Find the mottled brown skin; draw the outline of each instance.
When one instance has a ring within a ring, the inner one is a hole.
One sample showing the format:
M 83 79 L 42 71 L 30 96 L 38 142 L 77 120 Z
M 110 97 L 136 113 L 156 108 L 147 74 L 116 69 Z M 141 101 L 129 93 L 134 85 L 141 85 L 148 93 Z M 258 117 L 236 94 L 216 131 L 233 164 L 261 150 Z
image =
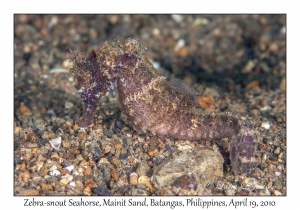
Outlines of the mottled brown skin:
M 246 134 L 240 134 L 241 128 L 239 121 L 229 113 L 225 114 L 202 114 L 194 107 L 194 103 L 188 92 L 187 88 L 180 88 L 167 81 L 165 77 L 159 76 L 145 55 L 145 51 L 135 39 L 128 39 L 122 42 L 112 43 L 106 42 L 103 47 L 96 51 L 92 50 L 86 58 L 77 51 L 74 52 L 74 65 L 70 71 L 77 80 L 76 88 L 80 94 L 85 104 L 85 111 L 83 116 L 78 122 L 79 126 L 86 127 L 92 123 L 94 113 L 100 97 L 104 95 L 112 86 L 116 81 L 118 90 L 121 109 L 127 116 L 137 132 L 142 133 L 150 132 L 154 135 L 166 135 L 172 137 L 181 139 L 194 140 L 219 139 L 225 137 L 231 137 L 231 145 L 232 153 L 230 157 L 232 164 L 232 168 L 235 173 L 248 172 L 250 161 L 254 152 L 254 139 Z

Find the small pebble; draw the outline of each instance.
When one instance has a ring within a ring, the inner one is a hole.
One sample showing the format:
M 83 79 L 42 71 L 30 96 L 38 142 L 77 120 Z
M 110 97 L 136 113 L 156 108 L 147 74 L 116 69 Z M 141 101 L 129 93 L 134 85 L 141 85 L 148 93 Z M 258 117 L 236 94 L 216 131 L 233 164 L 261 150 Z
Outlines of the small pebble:
M 71 141 L 67 140 L 66 140 L 62 141 L 62 143 L 63 147 L 68 148 L 72 147 L 71 146 Z
M 66 169 L 62 168 L 61 170 L 60 168 L 61 175 L 63 176 L 69 174 L 69 171 Z
M 278 45 L 276 43 L 272 43 L 271 45 L 270 43 L 269 50 L 272 52 L 276 52 L 278 49 Z
M 109 196 L 113 194 L 107 189 L 102 187 L 97 187 L 93 189 L 93 192 L 98 195 L 101 196 Z
M 42 189 L 45 190 L 53 191 L 53 188 L 51 184 L 42 183 L 41 186 Z
M 52 176 L 59 176 L 61 174 L 60 171 L 59 172 L 56 168 L 55 170 L 49 172 L 49 175 Z
M 61 178 L 60 183 L 65 185 L 69 183 L 69 180 L 67 179 L 62 179 Z
M 49 171 L 50 170 L 45 167 L 42 167 L 38 172 L 38 174 L 42 177 L 46 175 L 46 173 L 47 175 Z
M 31 115 L 31 111 L 27 106 L 23 105 L 21 105 L 19 109 L 22 114 L 27 115 Z
M 90 166 L 86 166 L 85 170 L 84 171 L 84 175 L 90 175 L 92 172 L 92 170 Z
M 49 169 L 51 171 L 58 169 L 57 168 L 57 166 L 56 165 L 52 165 Z M 52 161 L 50 161 L 48 162 L 52 164 Z
M 284 90 L 285 92 L 286 88 L 286 78 L 283 78 L 281 81 L 280 86 L 279 86 L 281 90 Z
M 275 174 L 276 176 L 280 176 L 281 174 L 281 172 L 276 171 Z
M 69 174 L 67 174 L 61 177 L 64 179 L 67 179 L 69 183 L 70 182 L 73 180 L 73 176 Z
M 148 192 L 142 189 L 135 189 L 133 190 L 131 195 L 134 196 L 148 196 L 149 195 Z
M 83 160 L 83 156 L 80 154 L 79 153 L 76 157 L 76 158 L 78 161 L 82 161 Z
M 113 168 L 111 171 L 111 175 L 114 180 L 118 180 L 119 176 L 119 174 L 117 170 Z
M 60 148 L 61 144 L 61 137 L 60 137 L 53 139 L 48 142 L 52 145 L 50 146 L 56 150 L 58 150 Z
M 59 157 L 59 155 L 55 152 L 54 151 L 51 155 L 51 159 L 58 159 Z
M 286 32 L 286 26 L 284 26 L 280 29 L 280 33 L 285 34 Z
M 22 180 L 24 182 L 28 182 L 30 176 L 28 172 L 21 172 L 19 175 L 20 180 Z
M 155 60 L 152 64 L 155 69 L 159 69 L 160 67 L 160 63 L 159 62 L 155 62 Z
M 264 106 L 264 107 L 259 110 L 262 111 L 266 111 L 271 110 L 271 107 L 269 106 Z
M 148 152 L 148 154 L 150 157 L 154 157 L 155 155 L 158 151 L 158 149 L 156 148 L 153 150 Z
M 274 154 L 279 154 L 281 150 L 280 151 L 280 147 L 278 147 L 274 150 Z
M 97 146 L 96 145 L 93 149 L 92 153 L 94 154 L 93 159 L 94 160 L 96 161 L 100 159 L 101 151 L 99 147 Z
M 67 101 L 66 103 L 65 101 L 65 107 L 66 109 L 70 109 L 75 105 L 72 103 Z
M 205 18 L 199 17 L 200 18 L 196 18 L 193 23 L 193 25 L 194 27 L 200 25 L 207 25 L 209 22 L 209 20 Z
M 266 187 L 264 185 L 260 184 L 256 184 L 255 187 L 255 189 L 264 189 Z
M 275 196 L 281 196 L 282 194 L 280 191 L 276 190 L 274 190 L 273 193 Z
M 145 183 L 150 181 L 150 177 L 146 176 L 140 176 L 138 179 L 138 184 L 145 184 Z
M 203 107 L 210 106 L 214 103 L 214 101 L 212 97 L 210 96 L 204 96 L 200 97 L 197 97 L 196 102 L 197 104 Z
M 75 166 L 71 165 L 64 168 L 70 172 L 72 172 L 74 168 L 74 167 Z
M 75 187 L 76 185 L 74 181 L 73 181 L 69 183 L 69 185 Z
M 126 185 L 128 185 L 129 181 L 128 183 L 128 176 L 126 174 L 122 174 L 124 175 L 120 176 L 120 178 L 116 180 L 115 184 L 116 182 L 116 185 L 114 186 L 122 187 Z
M 259 82 L 256 80 L 255 80 L 251 82 L 246 85 L 246 88 L 249 89 L 257 89 L 259 86 Z
M 56 25 L 59 21 L 59 18 L 56 16 L 52 16 L 51 20 L 48 22 L 48 27 L 49 29 Z
M 173 14 L 172 17 L 177 23 L 179 23 L 183 20 L 183 16 L 178 14 Z
M 15 127 L 14 129 L 14 133 L 18 133 L 22 131 L 23 129 L 20 127 Z
M 110 163 L 108 159 L 105 157 L 104 157 L 100 159 L 99 163 L 102 164 L 109 164 Z
M 283 170 L 284 168 L 285 167 L 281 164 L 278 164 L 277 168 L 280 170 Z
M 140 164 L 139 162 L 138 168 L 137 166 L 136 173 L 140 176 L 142 176 L 147 175 L 147 171 L 148 172 L 150 168 L 147 163 L 141 162 Z
M 119 20 L 119 16 L 117 15 L 112 15 L 109 20 L 111 24 L 115 25 L 118 21 Z
M 17 187 L 19 188 L 15 188 L 15 190 L 14 190 L 16 195 L 27 196 L 35 196 L 39 195 L 39 190 L 35 189 L 29 189 L 21 188 Z
M 112 164 L 118 168 L 120 168 L 122 166 L 121 162 L 118 158 L 114 156 L 111 161 Z
M 156 36 L 160 35 L 160 30 L 158 28 L 154 28 L 152 31 L 152 33 Z
M 49 72 L 52 73 L 69 73 L 69 70 L 68 69 L 60 68 L 52 68 L 54 69 L 50 69 Z
M 252 60 L 249 60 L 242 70 L 241 73 L 245 74 L 246 73 L 250 73 L 255 66 L 256 65 L 256 61 Z
M 83 194 L 86 195 L 90 195 L 91 193 L 91 188 L 90 187 L 86 187 L 85 189 L 84 187 Z
M 235 193 L 235 189 L 230 188 L 225 190 L 224 191 L 225 195 L 228 196 L 234 196 L 236 192 Z
M 104 153 L 106 153 L 110 152 L 111 148 L 111 146 L 110 145 L 106 145 L 105 150 L 104 148 Z
M 78 137 L 82 140 L 86 139 L 87 134 L 86 133 L 85 131 L 81 131 L 78 133 Z
M 47 110 L 47 114 L 52 115 L 54 115 L 55 114 L 53 110 L 51 109 L 49 110 Z
M 130 175 L 130 184 L 137 185 L 138 183 L 138 174 L 134 172 L 133 171 Z
M 75 183 L 76 189 L 80 192 L 82 192 L 84 190 L 84 186 L 82 182 L 78 180 L 76 180 Z
M 189 51 L 187 47 L 183 47 L 179 49 L 178 54 L 180 57 L 186 57 L 189 53 Z
M 270 129 L 270 124 L 268 122 L 264 122 L 261 124 L 261 128 L 262 127 L 266 129 Z

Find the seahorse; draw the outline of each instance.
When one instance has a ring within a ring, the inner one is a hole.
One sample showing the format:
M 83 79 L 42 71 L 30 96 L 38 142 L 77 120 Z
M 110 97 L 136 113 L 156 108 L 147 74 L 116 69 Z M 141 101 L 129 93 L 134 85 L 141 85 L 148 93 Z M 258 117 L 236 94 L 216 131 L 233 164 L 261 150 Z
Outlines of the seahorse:
M 125 39 L 127 40 L 112 42 L 105 42 L 103 46 L 97 51 L 91 50 L 86 57 L 76 50 L 74 53 L 73 65 L 69 71 L 73 74 L 77 81 L 75 87 L 83 100 L 85 106 L 83 115 L 78 121 L 79 127 L 86 127 L 92 123 L 95 110 L 98 104 L 99 98 L 112 88 L 115 83 L 117 84 L 121 111 L 125 114 L 135 130 L 140 133 L 150 133 L 154 135 L 168 136 L 179 139 L 194 140 L 218 139 L 228 137 L 231 139 L 230 148 L 230 158 L 232 170 L 235 174 L 248 173 L 251 171 L 254 160 L 255 142 L 253 135 L 249 134 L 239 121 L 237 117 L 230 113 L 217 113 L 209 114 L 201 113 L 195 106 L 189 86 L 179 80 L 175 82 L 170 82 L 164 77 L 159 75 L 151 63 L 146 56 L 146 51 L 136 39 Z

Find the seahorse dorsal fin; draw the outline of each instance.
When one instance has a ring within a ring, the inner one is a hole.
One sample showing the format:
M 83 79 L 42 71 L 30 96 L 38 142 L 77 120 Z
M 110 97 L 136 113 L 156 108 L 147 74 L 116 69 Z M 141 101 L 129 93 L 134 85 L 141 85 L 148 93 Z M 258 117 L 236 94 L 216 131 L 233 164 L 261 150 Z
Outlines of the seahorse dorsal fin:
M 182 91 L 187 94 L 190 98 L 190 99 L 194 101 L 197 95 L 196 96 L 196 92 L 195 89 L 188 84 L 182 80 L 178 79 L 173 79 L 169 81 L 168 80 L 169 85 L 174 87 Z

